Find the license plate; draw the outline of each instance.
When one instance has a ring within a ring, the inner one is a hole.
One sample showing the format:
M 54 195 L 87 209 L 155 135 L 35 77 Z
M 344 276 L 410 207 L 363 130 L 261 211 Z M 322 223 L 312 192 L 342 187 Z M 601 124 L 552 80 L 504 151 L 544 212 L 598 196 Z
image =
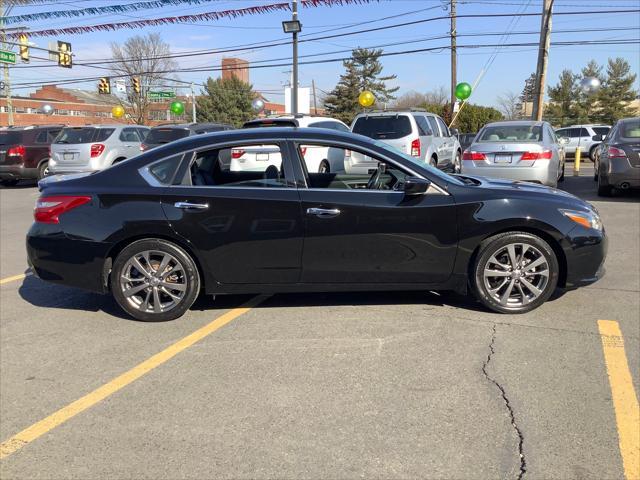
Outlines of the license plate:
M 495 155 L 494 162 L 497 163 L 511 163 L 512 161 L 512 156 L 510 155 Z
M 269 159 L 269 154 L 267 153 L 257 153 L 256 156 L 256 160 L 259 161 L 268 161 Z
M 64 153 L 63 156 L 64 160 L 73 160 L 74 156 L 72 153 Z

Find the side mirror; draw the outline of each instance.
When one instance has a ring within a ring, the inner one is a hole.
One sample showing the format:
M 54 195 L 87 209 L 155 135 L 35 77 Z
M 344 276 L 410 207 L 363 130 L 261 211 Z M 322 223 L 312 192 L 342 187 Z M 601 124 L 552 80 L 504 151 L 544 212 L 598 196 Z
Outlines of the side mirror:
M 454 136 L 458 137 L 459 135 L 459 130 L 456 128 L 451 128 L 450 131 L 451 135 Z
M 558 140 L 558 142 L 559 144 L 564 146 L 568 144 L 570 142 L 569 138 L 565 137 L 560 137 Z
M 404 193 L 409 196 L 418 195 L 424 194 L 428 189 L 431 183 L 430 181 L 422 178 L 416 177 L 406 177 L 404 184 Z
M 604 140 L 605 136 L 606 135 L 599 134 L 601 135 L 594 135 L 592 138 L 593 141 L 597 141 L 600 142 Z

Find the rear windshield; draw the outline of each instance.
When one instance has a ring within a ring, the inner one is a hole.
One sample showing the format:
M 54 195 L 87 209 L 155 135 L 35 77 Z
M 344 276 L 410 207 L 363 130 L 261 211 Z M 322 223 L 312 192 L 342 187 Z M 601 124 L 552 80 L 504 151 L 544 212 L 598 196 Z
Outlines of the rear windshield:
M 610 129 L 609 127 L 594 127 L 593 129 L 596 134 L 599 135 L 607 135 Z
M 157 129 L 151 129 L 145 140 L 145 143 L 150 144 L 162 144 L 169 143 L 176 140 L 189 136 L 189 130 L 185 129 L 175 128 L 159 128 Z
M 271 127 L 296 127 L 298 124 L 296 120 L 292 119 L 268 119 L 266 120 L 258 120 L 246 122 L 243 126 L 243 128 L 248 128 Z
M 64 128 L 56 138 L 54 143 L 59 144 L 79 144 L 97 142 L 101 142 L 107 140 L 113 133 L 115 129 L 86 127 L 81 127 L 77 128 Z
M 621 136 L 624 138 L 640 139 L 640 119 L 626 122 L 622 124 Z
M 0 131 L 0 145 L 7 145 L 21 143 L 22 141 L 22 136 L 21 132 L 15 131 Z
M 379 139 L 398 139 L 410 135 L 412 131 L 411 123 L 408 116 L 404 115 L 392 116 L 377 116 L 361 117 L 357 119 L 352 129 L 353 133 L 361 134 L 370 138 Z
M 497 125 L 486 127 L 476 142 L 538 142 L 542 141 L 542 127 L 539 125 Z

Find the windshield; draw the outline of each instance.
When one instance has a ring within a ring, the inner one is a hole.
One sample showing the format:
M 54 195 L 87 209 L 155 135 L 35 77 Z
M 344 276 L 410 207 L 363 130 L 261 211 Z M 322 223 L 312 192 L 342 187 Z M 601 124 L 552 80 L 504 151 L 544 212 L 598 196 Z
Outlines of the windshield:
M 640 139 L 640 119 L 636 120 L 628 121 L 622 124 L 622 138 Z
M 162 144 L 169 143 L 176 140 L 187 137 L 189 133 L 188 129 L 172 128 L 161 128 L 157 129 L 152 129 L 149 133 L 145 140 L 145 144 Z
M 78 128 L 64 128 L 55 140 L 55 144 L 79 144 L 104 141 L 114 132 L 114 129 L 97 128 L 89 127 L 82 127 Z
M 542 141 L 542 127 L 539 125 L 533 125 L 524 124 L 520 125 L 499 125 L 487 126 L 482 132 L 476 142 L 538 142 Z
M 461 180 L 425 163 L 420 161 L 415 157 L 411 156 L 392 146 L 384 142 L 376 141 L 375 145 L 401 157 L 408 161 L 412 165 L 428 171 L 430 174 L 434 175 L 443 180 L 459 184 L 465 184 Z
M 353 133 L 361 134 L 370 138 L 379 139 L 398 139 L 410 135 L 412 131 L 411 123 L 408 116 L 404 115 L 395 115 L 391 116 L 364 116 L 357 119 L 352 129 Z
M 16 144 L 21 143 L 22 136 L 20 132 L 16 131 L 0 131 L 0 145 L 5 145 Z

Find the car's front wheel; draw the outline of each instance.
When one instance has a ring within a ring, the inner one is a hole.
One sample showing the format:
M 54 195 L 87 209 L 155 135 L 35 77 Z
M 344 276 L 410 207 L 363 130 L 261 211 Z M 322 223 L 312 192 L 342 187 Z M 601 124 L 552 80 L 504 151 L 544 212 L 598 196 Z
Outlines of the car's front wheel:
M 113 264 L 110 281 L 111 290 L 115 299 L 122 309 L 137 320 L 146 321 L 164 321 L 176 319 L 184 314 L 194 302 L 200 290 L 200 280 L 198 271 L 194 261 L 183 249 L 167 241 L 158 239 L 145 239 L 134 242 L 122 250 Z
M 457 151 L 455 155 L 454 161 L 453 168 L 455 174 L 461 173 L 461 156 L 459 151 Z
M 559 264 L 553 249 L 546 241 L 535 235 L 524 232 L 508 232 L 493 236 L 482 242 L 471 272 L 473 290 L 477 298 L 488 308 L 499 313 L 525 313 L 538 307 L 550 297 L 557 286 L 559 271 Z

